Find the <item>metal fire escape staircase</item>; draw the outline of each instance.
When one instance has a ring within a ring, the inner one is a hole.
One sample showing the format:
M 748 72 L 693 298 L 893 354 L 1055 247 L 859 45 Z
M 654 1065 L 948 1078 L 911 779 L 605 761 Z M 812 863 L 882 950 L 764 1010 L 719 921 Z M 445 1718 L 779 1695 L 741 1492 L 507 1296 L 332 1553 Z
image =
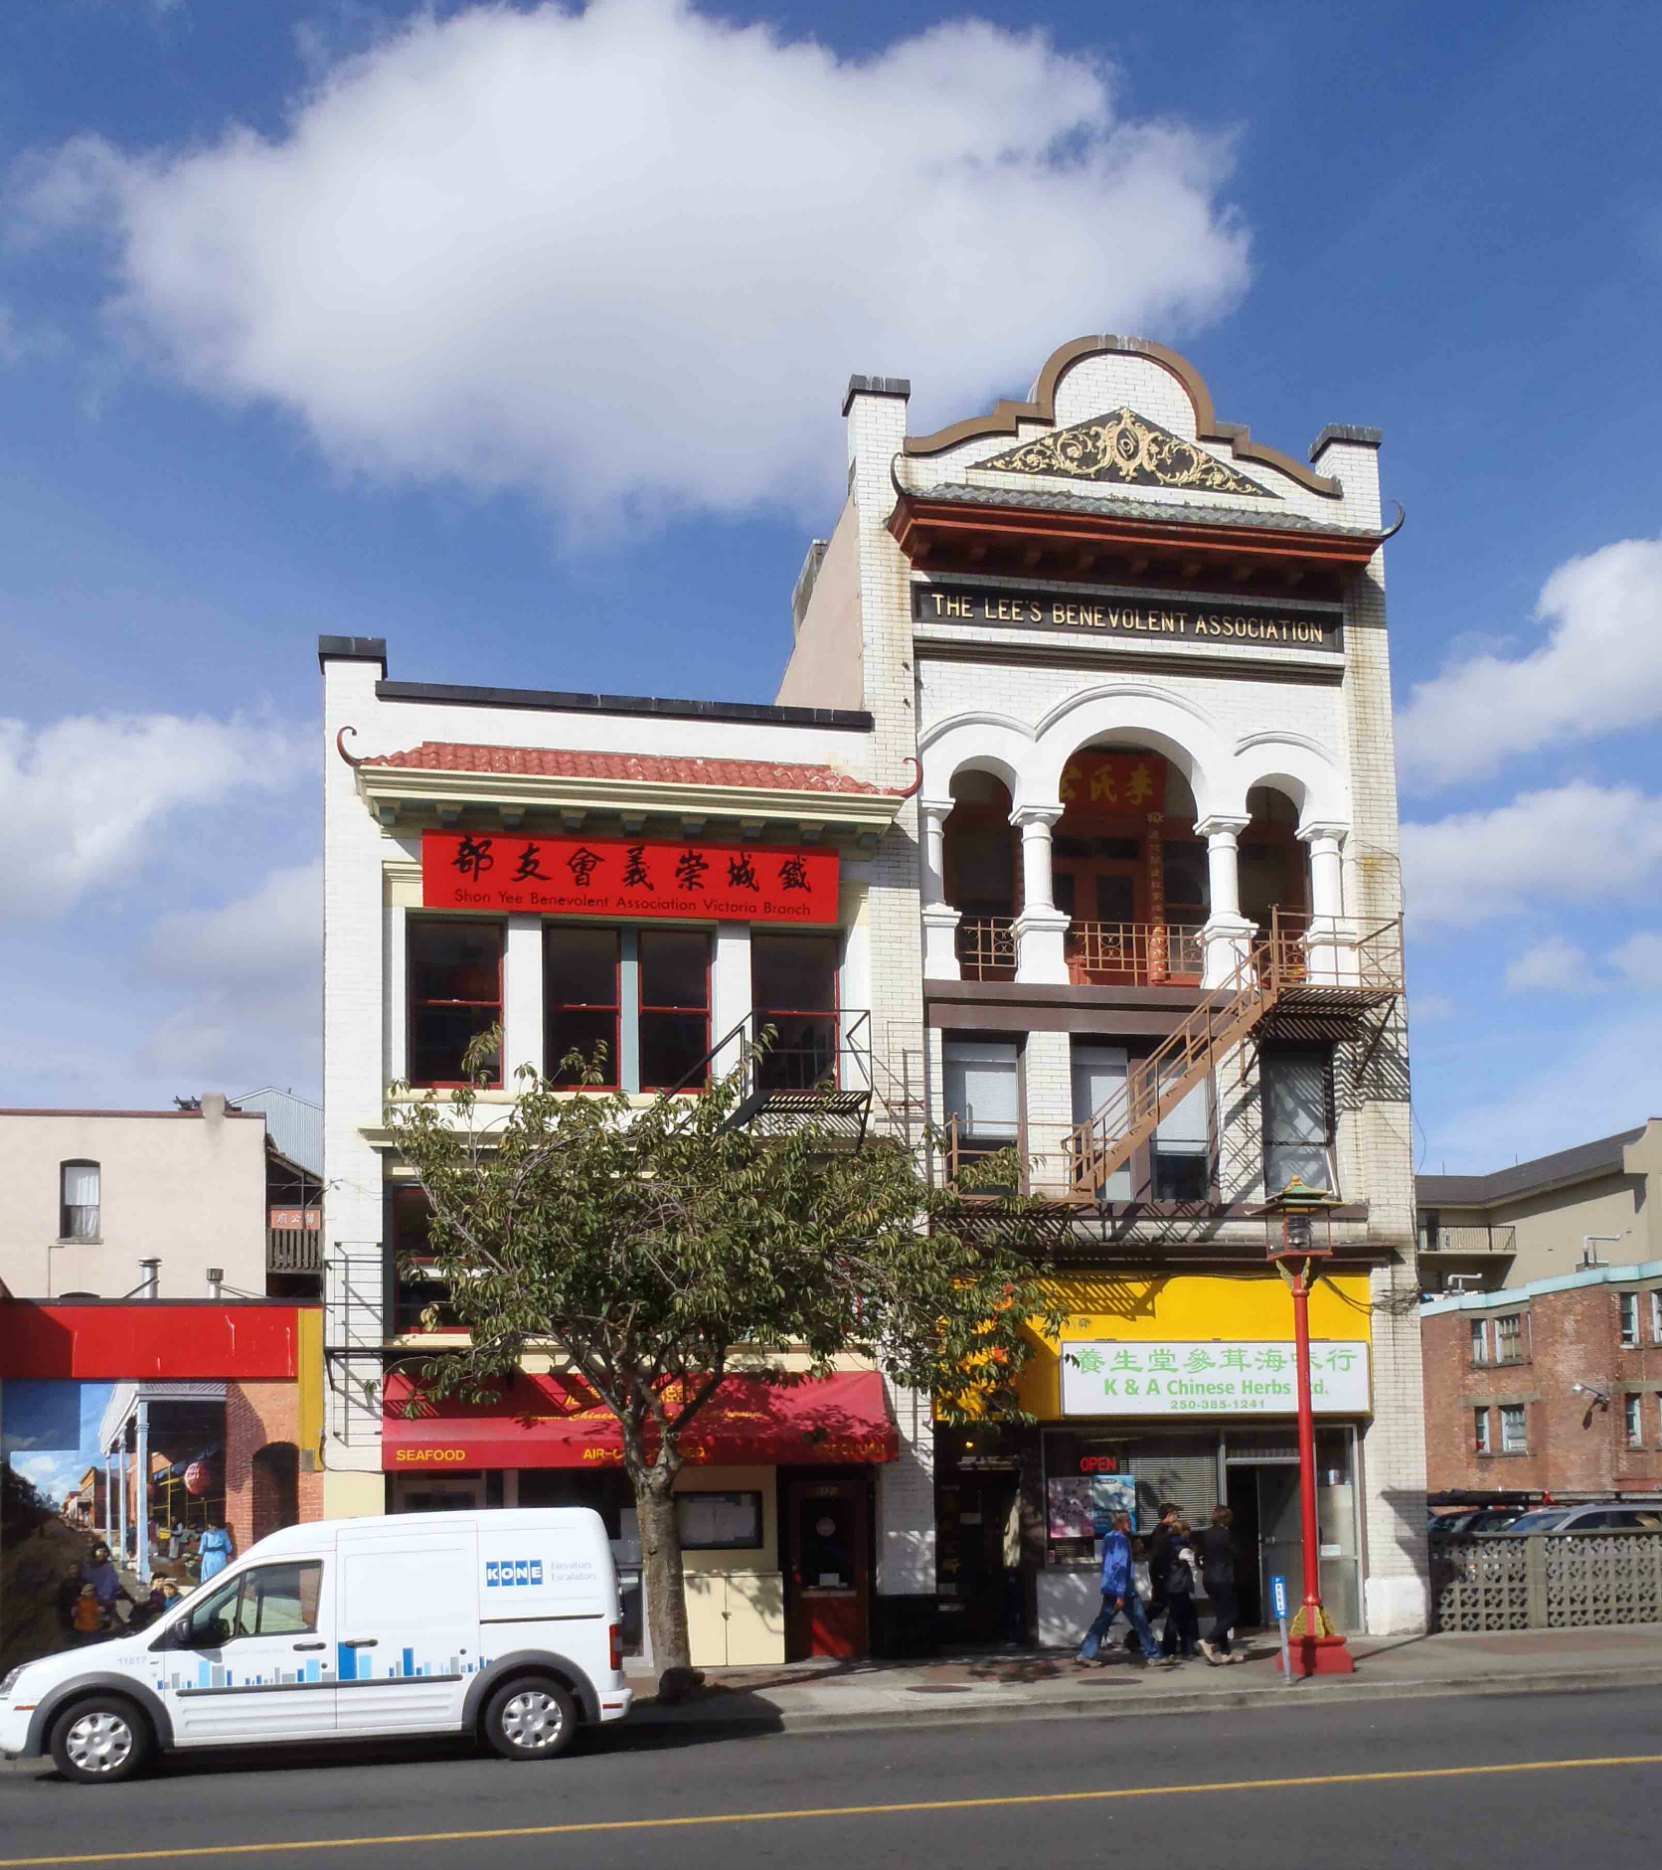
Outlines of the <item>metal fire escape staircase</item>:
M 1269 1020 L 1301 1015 L 1345 1022 L 1397 999 L 1403 988 L 1402 918 L 1363 928 L 1330 920 L 1314 926 L 1276 910 L 1268 934 L 1254 941 L 1227 981 L 1207 994 L 1147 1058 L 1130 1062 L 1124 1086 L 1067 1136 L 1068 1201 L 1096 1204 L 1110 1177 L 1153 1137 L 1162 1122 L 1250 1034 Z

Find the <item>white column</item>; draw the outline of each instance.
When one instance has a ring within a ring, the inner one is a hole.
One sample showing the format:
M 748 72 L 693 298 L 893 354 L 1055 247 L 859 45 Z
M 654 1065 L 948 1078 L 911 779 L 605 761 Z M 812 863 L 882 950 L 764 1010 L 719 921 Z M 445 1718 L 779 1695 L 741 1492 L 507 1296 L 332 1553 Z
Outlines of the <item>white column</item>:
M 950 798 L 943 800 L 920 800 L 919 810 L 922 839 L 921 914 L 923 926 L 924 970 L 925 978 L 949 980 L 961 978 L 955 943 L 961 913 L 945 901 L 944 830 L 954 804 Z
M 715 929 L 711 989 L 711 1045 L 718 1045 L 752 1013 L 751 925 L 740 922 L 721 922 Z M 731 1070 L 740 1061 L 742 1037 L 721 1048 L 711 1067 L 717 1077 Z
M 1068 979 L 1064 940 L 1070 918 L 1056 908 L 1053 894 L 1051 828 L 1063 813 L 1061 804 L 1021 805 L 1012 813 L 1011 822 L 1020 829 L 1022 849 L 1023 908 L 1015 923 L 1018 982 L 1066 983 Z
M 127 1499 L 129 1480 L 129 1462 L 127 1446 L 127 1427 L 124 1421 L 120 1430 L 116 1469 L 118 1485 L 117 1544 L 114 1555 L 118 1567 L 125 1565 L 126 1541 L 128 1520 Z
M 1247 957 L 1255 925 L 1241 914 L 1238 875 L 1238 838 L 1251 820 L 1238 816 L 1214 815 L 1197 823 L 1196 832 L 1207 839 L 1210 907 L 1203 934 L 1205 942 L 1205 969 L 1202 984 L 1210 989 L 1227 983 Z
M 544 994 L 542 919 L 539 915 L 515 914 L 507 919 L 503 972 L 503 1087 L 513 1089 L 516 1069 L 528 1062 L 540 1072 L 545 1071 Z
M 1311 916 L 1306 942 L 1311 980 L 1335 984 L 1357 977 L 1356 930 L 1343 919 L 1343 845 L 1349 827 L 1329 822 L 1314 822 L 1300 827 L 1296 837 L 1309 848 Z

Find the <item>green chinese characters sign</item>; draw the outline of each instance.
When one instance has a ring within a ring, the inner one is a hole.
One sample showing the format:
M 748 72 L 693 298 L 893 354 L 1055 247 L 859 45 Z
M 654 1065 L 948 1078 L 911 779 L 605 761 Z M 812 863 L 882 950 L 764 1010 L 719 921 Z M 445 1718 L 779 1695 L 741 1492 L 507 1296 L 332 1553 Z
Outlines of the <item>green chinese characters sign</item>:
M 1297 1406 L 1295 1353 L 1291 1342 L 1215 1341 L 1063 1342 L 1061 1387 L 1063 1415 L 1071 1417 L 1138 1416 L 1189 1414 L 1295 1414 Z M 1322 1341 L 1311 1346 L 1312 1401 L 1316 1414 L 1357 1415 L 1370 1412 L 1370 1349 L 1365 1341 Z

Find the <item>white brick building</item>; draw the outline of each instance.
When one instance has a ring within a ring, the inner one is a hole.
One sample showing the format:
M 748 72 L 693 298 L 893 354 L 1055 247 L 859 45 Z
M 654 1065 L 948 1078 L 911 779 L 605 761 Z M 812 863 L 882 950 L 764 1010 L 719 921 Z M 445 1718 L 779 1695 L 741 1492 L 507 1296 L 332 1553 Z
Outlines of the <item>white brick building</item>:
M 1236 1507 L 1253 1601 L 1269 1569 L 1298 1570 L 1283 1388 L 1290 1308 L 1252 1209 L 1294 1175 L 1330 1191 L 1339 1264 L 1316 1297 L 1313 1329 L 1333 1367 L 1321 1403 L 1323 1589 L 1342 1626 L 1408 1630 L 1423 1622 L 1423 1446 L 1377 434 L 1327 429 L 1304 467 L 1219 420 L 1194 369 L 1157 345 L 1103 337 L 1068 345 L 1045 364 L 1031 399 L 921 438 L 907 435 L 907 384 L 856 377 L 848 391 L 848 503 L 796 587 L 794 649 L 773 708 L 430 687 L 387 679 L 381 643 L 326 638 L 326 1173 L 332 1195 L 330 1510 L 379 1512 L 450 1496 L 551 1498 L 522 1471 L 435 1480 L 387 1435 L 373 1383 L 411 1317 L 389 1270 L 409 1203 L 382 1124 L 388 1083 L 434 1077 L 470 1020 L 505 1025 L 505 1066 L 554 1067 L 561 1033 L 615 1033 L 624 1089 L 661 1089 L 668 1031 L 719 1038 L 810 972 L 804 1044 L 833 1046 L 842 1083 L 871 1087 L 873 1122 L 947 1127 L 940 1172 L 981 1148 L 1019 1144 L 1032 1189 L 1054 1199 L 1054 1277 L 1064 1281 L 1071 1324 L 1029 1369 L 1030 1429 L 937 1433 L 924 1397 L 888 1397 L 895 1452 L 856 1481 L 862 1632 L 884 1648 L 1014 1629 L 1056 1640 L 1090 1600 L 1087 1498 L 1131 1477 L 1141 1508 L 1175 1495 L 1194 1518 L 1222 1500 Z M 464 837 L 511 862 L 533 840 L 568 863 L 651 848 L 835 856 L 838 897 L 817 950 L 729 907 L 675 924 L 707 956 L 706 985 L 666 1010 L 650 997 L 676 970 L 668 924 L 507 893 L 475 871 L 465 912 L 433 880 Z M 693 1485 L 759 1501 L 751 1561 L 694 1558 L 726 1630 L 744 1598 L 757 1644 L 815 1645 L 810 1621 L 776 1629 L 753 1603 L 766 1577 L 790 1599 L 803 1567 L 800 1474 L 781 1463 L 736 1474 L 708 1467 Z M 1093 1391 L 1081 1369 L 1167 1370 L 1173 1357 L 1215 1377 L 1214 1406 Z M 615 969 L 604 1006 L 570 983 L 594 967 Z

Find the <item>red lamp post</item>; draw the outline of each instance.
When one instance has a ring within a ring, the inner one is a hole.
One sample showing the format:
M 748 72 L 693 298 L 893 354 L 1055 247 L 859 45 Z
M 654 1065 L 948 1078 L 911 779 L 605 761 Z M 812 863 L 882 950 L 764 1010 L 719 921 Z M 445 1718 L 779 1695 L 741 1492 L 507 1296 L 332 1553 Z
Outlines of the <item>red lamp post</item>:
M 1309 1297 L 1320 1268 L 1331 1256 L 1330 1228 L 1319 1245 L 1316 1240 L 1316 1218 L 1332 1205 L 1332 1197 L 1296 1179 L 1263 1209 L 1273 1230 L 1268 1258 L 1290 1283 L 1294 1312 L 1298 1433 L 1304 1585 L 1303 1603 L 1291 1626 L 1290 1672 L 1302 1676 L 1353 1673 L 1355 1664 L 1342 1635 L 1337 1631 L 1322 1604 L 1320 1582 L 1320 1541 L 1316 1494 L 1316 1456 L 1310 1356 Z

